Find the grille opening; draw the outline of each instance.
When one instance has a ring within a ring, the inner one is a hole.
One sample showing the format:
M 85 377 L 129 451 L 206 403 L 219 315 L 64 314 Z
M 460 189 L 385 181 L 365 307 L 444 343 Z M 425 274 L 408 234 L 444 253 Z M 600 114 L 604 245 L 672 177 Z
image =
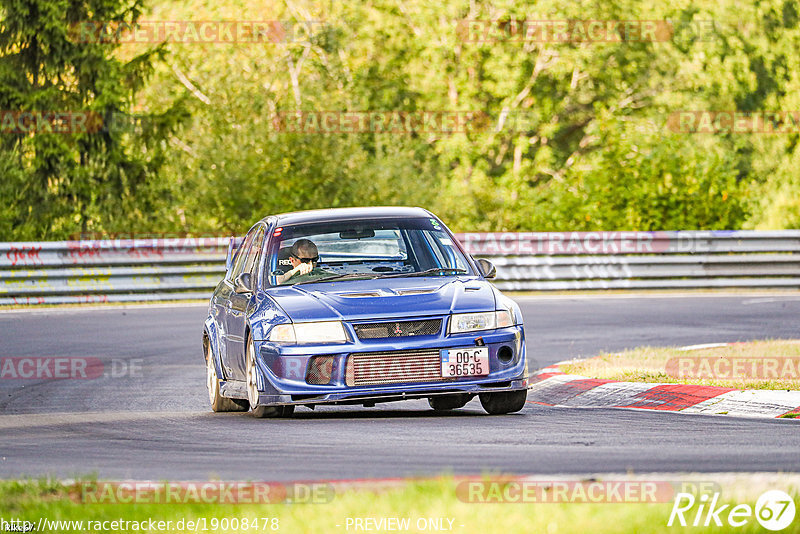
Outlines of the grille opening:
M 503 382 L 498 382 L 487 384 L 480 384 L 481 387 L 486 388 L 504 388 L 512 386 L 510 381 L 505 381 Z
M 348 386 L 352 386 L 415 382 L 442 381 L 440 353 L 438 349 L 420 349 L 408 351 L 386 351 L 366 353 L 354 353 L 348 358 L 345 371 L 345 381 Z
M 431 319 L 429 320 L 418 320 L 354 324 L 353 327 L 359 339 L 375 339 L 418 336 L 431 336 L 438 335 L 441 329 L 442 319 Z
M 291 400 L 294 401 L 301 401 L 309 399 L 312 399 L 320 397 L 320 395 L 314 394 L 300 394 L 296 395 L 291 395 Z
M 505 345 L 500 347 L 497 354 L 497 359 L 503 363 L 508 363 L 512 361 L 514 355 L 512 349 L 508 346 Z

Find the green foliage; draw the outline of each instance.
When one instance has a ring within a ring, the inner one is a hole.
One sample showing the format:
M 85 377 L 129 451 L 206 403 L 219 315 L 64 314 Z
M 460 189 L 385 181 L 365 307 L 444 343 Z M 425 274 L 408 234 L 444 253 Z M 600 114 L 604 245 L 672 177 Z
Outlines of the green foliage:
M 63 237 L 73 230 L 132 231 L 241 232 L 266 214 L 293 210 L 358 205 L 418 204 L 434 210 L 456 230 L 640 230 L 726 228 L 785 228 L 800 225 L 797 134 L 693 134 L 670 129 L 668 116 L 682 110 L 800 110 L 800 34 L 796 4 L 787 0 L 750 2 L 613 0 L 567 3 L 554 0 L 432 3 L 421 0 L 373 0 L 369 2 L 316 2 L 308 0 L 266 4 L 255 0 L 154 2 L 146 20 L 320 21 L 310 37 L 288 42 L 236 43 L 170 43 L 153 51 L 146 46 L 74 45 L 62 38 L 66 22 L 95 18 L 132 21 L 145 9 L 138 1 L 22 1 L 2 0 L 0 109 L 46 109 L 57 105 L 96 110 L 166 111 L 146 123 L 152 127 L 114 136 L 2 136 L 0 195 L 12 200 L 0 209 L 0 226 L 6 239 Z M 457 110 L 485 113 L 486 128 L 459 133 L 290 133 L 275 130 L 274 115 L 298 110 L 383 111 Z M 459 20 L 670 20 L 675 33 L 657 41 L 575 42 L 467 41 Z M 47 40 L 47 46 L 30 48 L 36 39 Z
M 158 49 L 147 51 L 125 62 L 112 56 L 113 45 L 80 41 L 73 32 L 74 25 L 92 20 L 132 23 L 140 16 L 143 8 L 140 0 L 59 0 L 2 0 L 0 9 L 0 110 L 51 113 L 83 114 L 87 125 L 98 119 L 96 127 L 83 130 L 78 127 L 71 133 L 0 133 L 0 191 L 4 200 L 0 228 L 2 240 L 62 238 L 79 231 L 125 229 L 163 223 L 162 217 L 153 217 L 165 200 L 163 185 L 155 182 L 165 157 L 163 141 L 181 116 L 177 111 L 147 118 L 138 129 L 104 130 L 98 120 L 126 113 L 133 105 L 133 97 L 145 84 Z
M 678 134 L 664 135 L 650 124 L 620 123 L 608 119 L 597 122 L 599 148 L 588 156 L 585 167 L 571 167 L 562 180 L 553 181 L 540 199 L 540 208 L 530 214 L 535 226 L 549 230 L 562 229 L 550 221 L 568 221 L 570 229 L 585 230 L 603 229 L 676 230 L 689 228 L 722 229 L 738 227 L 746 214 L 744 201 L 736 180 L 737 172 L 734 157 L 719 146 L 715 139 L 702 147 L 685 135 Z M 546 209 L 549 204 L 555 208 L 551 213 Z

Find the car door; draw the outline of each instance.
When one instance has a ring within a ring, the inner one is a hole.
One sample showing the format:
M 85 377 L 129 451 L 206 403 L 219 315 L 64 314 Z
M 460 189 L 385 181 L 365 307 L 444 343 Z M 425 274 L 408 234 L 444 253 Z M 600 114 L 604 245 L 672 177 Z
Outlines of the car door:
M 231 313 L 231 300 L 238 297 L 234 290 L 234 280 L 244 269 L 247 255 L 256 232 L 251 230 L 247 235 L 240 246 L 233 261 L 233 266 L 221 285 L 218 289 L 219 317 L 220 337 L 221 341 L 220 356 L 223 368 L 227 378 L 238 380 L 244 379 L 235 370 L 238 366 L 235 353 L 231 353 L 231 334 L 237 335 L 230 329 L 235 326 Z
M 244 380 L 246 375 L 244 343 L 245 339 L 246 319 L 249 306 L 254 297 L 254 292 L 244 293 L 238 293 L 232 291 L 228 300 L 227 319 L 227 348 L 228 364 L 232 378 L 238 380 Z M 235 283 L 236 277 L 243 273 L 251 273 L 251 288 L 256 289 L 258 279 L 256 267 L 260 259 L 265 236 L 265 226 L 260 224 L 248 235 L 250 241 L 242 257 L 242 262 L 234 267 L 231 279 L 231 284 Z

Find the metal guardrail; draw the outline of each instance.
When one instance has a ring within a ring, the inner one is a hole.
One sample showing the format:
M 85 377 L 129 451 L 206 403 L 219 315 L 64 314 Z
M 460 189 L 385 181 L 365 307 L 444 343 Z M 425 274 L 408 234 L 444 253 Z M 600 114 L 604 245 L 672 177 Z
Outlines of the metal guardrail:
M 497 266 L 496 286 L 509 290 L 638 289 L 680 288 L 800 288 L 800 229 L 774 232 L 742 231 L 506 233 L 465 233 L 457 236 L 470 254 L 489 259 Z M 193 238 L 71 241 L 54 242 L 0 243 L 0 305 L 24 304 L 114 302 L 183 299 L 206 299 L 224 273 L 224 260 L 229 238 Z
M 0 304 L 38 304 L 91 303 L 183 299 L 207 299 L 225 271 L 224 260 L 230 238 L 199 238 L 94 240 L 47 242 L 0 243 Z
M 470 253 L 491 259 L 497 267 L 498 276 L 495 283 L 500 289 L 515 290 L 632 289 L 757 288 L 800 288 L 800 230 L 779 231 L 691 231 L 633 232 L 506 233 L 460 234 L 459 238 Z

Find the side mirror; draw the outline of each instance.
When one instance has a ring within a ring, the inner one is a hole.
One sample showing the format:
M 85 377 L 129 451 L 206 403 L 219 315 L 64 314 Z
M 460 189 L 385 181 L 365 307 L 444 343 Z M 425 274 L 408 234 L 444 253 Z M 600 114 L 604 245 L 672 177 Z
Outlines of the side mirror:
M 234 289 L 235 293 L 240 294 L 252 293 L 252 285 L 251 274 L 245 272 L 238 275 L 234 281 Z
M 476 261 L 481 273 L 485 278 L 490 279 L 495 278 L 496 274 L 496 269 L 494 265 L 489 261 L 480 257 Z

